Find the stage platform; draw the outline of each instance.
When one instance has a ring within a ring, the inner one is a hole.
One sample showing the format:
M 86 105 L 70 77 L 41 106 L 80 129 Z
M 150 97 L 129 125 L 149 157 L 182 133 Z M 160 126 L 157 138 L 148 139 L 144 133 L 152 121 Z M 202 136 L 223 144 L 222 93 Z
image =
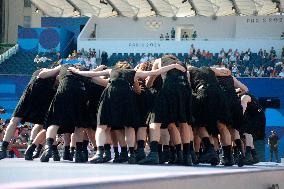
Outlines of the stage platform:
M 108 189 L 112 188 L 119 189 L 161 189 L 189 189 L 193 188 L 204 189 L 264 189 L 272 188 L 273 183 L 275 189 L 284 188 L 284 164 L 268 163 L 260 163 L 254 166 L 245 166 L 240 168 L 236 166 L 232 167 L 217 166 L 213 167 L 205 164 L 191 167 L 163 165 L 161 166 L 154 166 L 119 164 L 105 163 L 107 164 L 78 164 L 66 161 L 56 162 L 42 163 L 37 159 L 33 161 L 26 161 L 23 159 L 5 159 L 0 161 L 0 189 L 7 189 L 32 188 L 53 188 L 100 189 Z

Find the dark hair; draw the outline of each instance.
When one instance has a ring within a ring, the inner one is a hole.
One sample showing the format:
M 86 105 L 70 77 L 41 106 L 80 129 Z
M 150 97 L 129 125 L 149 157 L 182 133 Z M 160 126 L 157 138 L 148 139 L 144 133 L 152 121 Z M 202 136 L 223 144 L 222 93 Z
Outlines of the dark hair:
M 126 69 L 132 69 L 131 63 L 130 65 L 127 61 L 118 61 L 115 66 L 115 68 Z

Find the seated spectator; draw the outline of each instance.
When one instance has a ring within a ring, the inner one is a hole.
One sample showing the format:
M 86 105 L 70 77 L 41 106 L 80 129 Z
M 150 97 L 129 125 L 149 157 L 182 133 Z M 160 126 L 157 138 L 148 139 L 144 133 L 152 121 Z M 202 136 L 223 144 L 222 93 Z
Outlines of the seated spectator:
M 229 62 L 227 57 L 225 56 L 223 56 L 221 61 L 224 65 L 228 65 Z
M 249 47 L 248 50 L 247 49 L 246 53 L 250 58 L 251 56 L 251 49 Z
M 176 29 L 172 28 L 171 33 L 171 39 L 174 40 L 175 38 L 175 30 Z
M 250 60 L 250 56 L 246 53 L 243 58 L 243 61 L 249 61 Z
M 182 35 L 182 40 L 188 40 L 188 36 L 189 37 L 187 33 L 188 32 L 184 32 Z
M 237 61 L 237 59 L 235 55 L 231 55 L 229 59 L 230 62 L 232 63 L 236 63 Z
M 283 31 L 280 37 L 283 38 L 284 38 L 284 33 Z
M 170 34 L 166 33 L 165 38 L 167 40 L 169 40 L 169 35 Z
M 190 49 L 189 54 L 193 54 L 191 53 L 195 54 L 195 48 L 193 44 L 192 43 Z
M 247 77 L 251 76 L 250 75 L 250 72 L 249 67 L 246 67 L 244 72 L 244 76 Z
M 284 60 L 284 46 L 282 49 L 281 56 L 281 60 Z
M 163 40 L 164 38 L 163 34 L 160 35 L 160 40 Z
M 261 66 L 258 71 L 257 73 L 257 77 L 264 77 L 265 73 L 264 72 L 264 68 Z
M 261 48 L 258 53 L 258 56 L 263 57 L 264 53 L 262 49 L 263 48 Z
M 229 49 L 228 53 L 227 51 L 227 55 L 230 59 L 230 56 L 234 55 L 233 54 L 232 49 Z
M 284 69 L 283 67 L 280 73 L 279 72 L 279 77 L 282 78 L 284 78 Z
M 84 60 L 86 67 L 86 68 L 91 69 L 92 69 L 92 65 L 93 67 L 90 55 L 89 57 L 88 57 Z
M 275 47 L 271 47 L 270 53 L 270 57 L 276 56 L 276 52 L 274 48 Z
M 220 52 L 219 53 L 218 58 L 223 58 L 225 56 L 225 52 L 223 48 L 222 48 Z

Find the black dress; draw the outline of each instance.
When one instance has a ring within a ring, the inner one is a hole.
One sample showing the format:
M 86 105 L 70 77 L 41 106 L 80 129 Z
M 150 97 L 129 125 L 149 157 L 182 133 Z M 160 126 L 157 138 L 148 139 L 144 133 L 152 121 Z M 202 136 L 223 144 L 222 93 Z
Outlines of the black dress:
M 141 82 L 141 84 L 144 89 L 140 94 L 136 94 L 137 107 L 139 116 L 139 122 L 138 127 L 147 127 L 147 120 L 150 112 L 153 106 L 153 98 L 154 98 L 153 94 L 155 94 L 153 90 L 152 92 L 152 89 L 147 88 L 145 84 L 145 80 L 140 80 Z
M 22 118 L 21 123 L 28 122 L 29 122 L 37 124 L 43 124 L 44 122 L 45 116 L 52 100 L 55 94 L 56 90 L 54 83 L 55 83 L 55 77 L 43 79 L 41 78 L 37 78 L 38 75 L 41 70 L 36 70 L 33 74 L 31 79 L 23 93 L 14 111 L 13 116 L 13 117 L 17 117 Z
M 83 80 L 87 78 L 77 75 L 73 74 L 72 72 L 68 71 L 68 67 L 73 65 L 62 65 L 59 74 L 59 85 L 56 93 L 53 99 L 50 107 L 48 113 L 45 126 L 46 128 L 51 125 L 55 125 L 59 126 L 58 134 L 66 133 L 70 133 L 74 132 L 75 127 L 83 127 L 85 123 L 86 119 L 87 111 L 87 94 L 85 84 L 85 80 Z
M 168 124 L 173 123 L 187 123 L 192 124 L 192 113 L 191 109 L 192 93 L 191 88 L 189 84 L 188 79 L 186 72 L 182 72 L 176 69 L 168 71 L 164 79 L 162 87 L 155 100 L 155 103 L 153 111 L 151 115 L 151 123 L 164 123 L 161 128 L 167 128 Z M 167 58 L 162 58 L 162 62 L 169 62 L 169 60 L 164 60 Z M 176 63 L 176 61 L 172 61 L 172 63 Z
M 243 116 L 243 110 L 242 108 L 240 99 L 239 99 L 235 90 L 233 77 L 231 76 L 222 76 L 218 77 L 217 78 L 219 83 L 225 95 L 226 103 L 227 104 L 230 115 L 228 124 L 233 128 L 239 131 L 241 129 Z
M 220 87 L 214 72 L 208 67 L 196 68 L 194 67 L 189 69 L 190 75 L 190 80 L 192 88 L 194 92 L 193 108 L 193 115 L 195 119 L 195 126 L 204 126 L 210 134 L 214 135 L 218 135 L 217 123 L 218 121 L 225 124 L 228 124 L 229 120 L 228 121 L 229 112 L 227 108 L 224 94 Z
M 114 130 L 124 129 L 124 127 L 136 127 L 139 123 L 139 116 L 137 108 L 135 94 L 132 88 L 133 84 L 134 84 L 135 70 L 129 69 L 122 69 L 116 68 L 111 71 L 110 78 L 110 82 L 103 92 L 100 101 L 98 111 L 97 122 L 98 120 L 98 125 L 106 125 Z
M 247 93 L 246 95 L 249 95 L 251 98 L 251 102 L 248 103 L 247 106 L 245 113 L 244 112 L 243 126 L 241 130 L 242 133 L 245 133 L 252 134 L 254 137 L 259 136 L 260 140 L 264 138 L 265 127 L 266 123 L 266 119 L 264 110 L 260 104 L 256 97 L 251 94 Z
M 97 114 L 100 98 L 105 87 L 99 85 L 90 80 L 87 83 L 86 81 L 88 99 L 87 106 L 87 118 L 83 127 L 86 128 L 91 128 L 95 130 L 97 126 Z

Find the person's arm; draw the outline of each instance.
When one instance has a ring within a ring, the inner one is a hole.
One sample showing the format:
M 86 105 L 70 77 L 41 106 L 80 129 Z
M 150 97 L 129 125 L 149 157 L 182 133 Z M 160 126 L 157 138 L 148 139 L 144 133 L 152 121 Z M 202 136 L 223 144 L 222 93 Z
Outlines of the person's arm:
M 249 91 L 248 87 L 234 77 L 233 76 L 234 84 L 235 89 L 236 88 L 240 88 L 242 91 L 247 92 Z
M 106 68 L 108 67 L 104 65 L 101 65 L 96 68 L 91 70 L 94 71 L 102 71 Z
M 251 97 L 248 95 L 243 95 L 241 98 L 241 105 L 243 108 L 243 115 L 245 113 L 247 106 L 248 103 L 251 102 Z
M 108 85 L 109 79 L 103 79 L 99 77 L 94 77 L 93 76 L 92 81 L 101 86 L 106 87 Z
M 73 67 L 69 67 L 68 70 L 75 74 L 81 75 L 87 77 L 94 77 L 103 76 L 110 75 L 111 69 L 107 69 L 102 71 L 92 71 L 94 70 L 88 71 L 80 71 L 80 70 Z
M 140 86 L 142 85 L 140 85 L 138 80 L 135 80 L 133 85 L 133 89 L 136 94 L 141 94 L 141 93 L 143 89 L 144 88 Z
M 52 69 L 48 69 L 44 68 L 38 75 L 37 77 L 40 78 L 46 78 L 53 77 L 57 75 L 58 75 L 59 71 L 60 71 L 61 65 L 58 66 Z
M 227 76 L 231 75 L 231 71 L 230 70 L 226 68 L 222 68 L 210 67 L 213 72 L 214 72 L 216 76 Z
M 157 76 L 148 76 L 146 79 L 146 87 L 148 88 L 152 87 L 155 80 Z M 159 68 L 159 64 L 161 64 L 161 58 L 157 59 L 156 59 L 153 64 L 152 69 L 153 70 L 155 70 Z
M 148 71 L 137 71 L 135 75 L 135 78 L 146 78 L 148 76 L 155 76 L 160 75 L 169 71 L 169 70 L 176 69 L 181 70 L 179 71 L 185 72 L 186 70 L 186 68 L 185 68 L 179 64 L 174 64 L 166 66 L 160 68 L 156 70 Z

